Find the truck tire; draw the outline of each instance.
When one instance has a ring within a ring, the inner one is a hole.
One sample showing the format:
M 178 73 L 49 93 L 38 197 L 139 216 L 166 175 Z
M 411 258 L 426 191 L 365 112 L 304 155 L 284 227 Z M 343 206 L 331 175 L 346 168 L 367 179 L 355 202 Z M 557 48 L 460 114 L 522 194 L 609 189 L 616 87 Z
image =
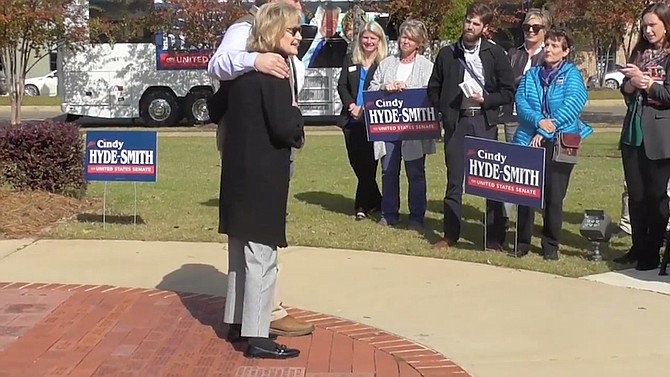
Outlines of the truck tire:
M 175 95 L 170 91 L 163 89 L 154 89 L 146 91 L 140 101 L 140 116 L 147 125 L 157 127 L 163 127 L 176 126 L 182 118 L 182 112 L 178 101 Z
M 183 107 L 185 117 L 189 124 L 196 125 L 201 125 L 210 123 L 210 118 L 207 107 L 207 101 L 212 95 L 211 90 L 205 89 L 195 89 L 186 96 Z

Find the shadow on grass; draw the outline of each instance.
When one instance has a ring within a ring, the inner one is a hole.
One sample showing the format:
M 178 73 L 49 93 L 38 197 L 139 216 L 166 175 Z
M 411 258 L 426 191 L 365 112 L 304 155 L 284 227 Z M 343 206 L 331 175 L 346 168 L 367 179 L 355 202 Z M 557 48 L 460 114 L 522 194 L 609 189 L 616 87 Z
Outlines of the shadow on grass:
M 212 198 L 206 201 L 198 203 L 203 206 L 210 207 L 218 207 L 219 205 L 219 199 L 217 198 Z
M 321 206 L 321 208 L 327 211 L 347 215 L 354 216 L 354 199 L 346 197 L 340 194 L 336 194 L 320 191 L 311 191 L 309 192 L 303 192 L 295 194 L 294 197 L 298 200 L 309 204 Z
M 135 217 L 132 215 L 106 215 L 103 220 L 103 214 L 98 214 L 86 213 L 77 215 L 77 221 L 85 223 L 103 223 L 104 219 L 104 222 L 109 224 L 132 225 L 135 223 L 139 225 L 143 225 L 147 223 L 143 219 L 139 214 Z
M 184 264 L 180 268 L 165 275 L 156 288 L 176 293 L 182 304 L 200 324 L 211 327 L 219 339 L 226 339 L 228 327 L 223 321 L 223 316 L 225 301 L 224 297 L 227 289 L 228 276 L 211 265 L 193 263 L 195 264 Z M 204 293 L 221 297 L 221 299 L 201 296 L 193 293 Z M 242 352 L 245 347 L 239 344 L 232 344 L 237 351 Z

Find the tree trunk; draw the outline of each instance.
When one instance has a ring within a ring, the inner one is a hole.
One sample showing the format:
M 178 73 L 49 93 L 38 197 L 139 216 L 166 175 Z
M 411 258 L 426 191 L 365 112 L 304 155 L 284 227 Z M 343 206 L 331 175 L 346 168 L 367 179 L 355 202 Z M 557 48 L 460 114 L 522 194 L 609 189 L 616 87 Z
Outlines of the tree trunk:
M 17 125 L 21 123 L 21 108 L 22 100 L 24 96 L 24 79 L 19 75 L 14 75 L 12 78 L 12 84 L 10 90 L 10 102 L 11 106 L 10 123 L 12 125 Z

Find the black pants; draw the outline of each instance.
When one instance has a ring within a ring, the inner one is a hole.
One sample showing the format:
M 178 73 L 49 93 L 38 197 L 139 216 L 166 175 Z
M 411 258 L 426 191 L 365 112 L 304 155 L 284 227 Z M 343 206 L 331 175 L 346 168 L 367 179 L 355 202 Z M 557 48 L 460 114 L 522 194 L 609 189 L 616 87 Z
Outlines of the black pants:
M 452 135 L 445 135 L 445 162 L 447 169 L 447 186 L 444 201 L 443 211 L 444 215 L 443 222 L 444 238 L 451 242 L 457 242 L 460 237 L 461 228 L 464 169 L 464 144 L 465 136 L 473 136 L 495 140 L 497 139 L 497 126 L 489 127 L 484 115 L 477 115 L 473 117 L 461 117 Z M 503 203 L 486 199 L 487 221 L 486 225 L 487 243 L 495 242 L 503 245 L 505 236 L 505 220 L 503 216 Z
M 621 150 L 624 173 L 629 195 L 628 199 L 633 246 L 631 251 L 640 261 L 658 261 L 660 248 L 663 244 L 665 231 L 669 216 L 668 207 L 667 183 L 670 178 L 670 159 L 650 160 L 646 155 L 644 145 L 637 147 L 622 145 Z
M 361 211 L 368 213 L 381 208 L 381 194 L 376 179 L 376 175 L 378 162 L 374 158 L 373 144 L 367 140 L 367 135 L 364 123 L 349 123 L 343 130 L 348 157 L 351 166 L 358 180 L 355 197 L 355 211 Z
M 563 209 L 563 202 L 568 189 L 570 176 L 574 166 L 571 164 L 559 163 L 552 161 L 554 144 L 551 142 L 545 142 L 545 179 L 544 186 L 545 204 L 543 210 L 542 249 L 545 256 L 555 255 L 558 251 L 562 229 Z M 534 223 L 535 213 L 535 209 L 524 206 L 519 206 L 518 210 L 517 249 L 523 251 L 529 251 Z

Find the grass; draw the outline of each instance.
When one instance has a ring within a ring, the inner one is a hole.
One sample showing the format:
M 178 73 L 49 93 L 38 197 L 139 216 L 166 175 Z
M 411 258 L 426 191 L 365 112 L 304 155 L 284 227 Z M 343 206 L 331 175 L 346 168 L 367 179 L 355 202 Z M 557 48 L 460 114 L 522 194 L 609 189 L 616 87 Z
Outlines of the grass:
M 22 105 L 25 106 L 60 106 L 63 100 L 63 97 L 52 96 L 25 96 Z M 8 96 L 0 96 L 0 106 L 10 106 L 10 100 Z
M 63 98 L 59 96 L 55 97 L 45 96 L 37 96 L 33 97 L 24 97 L 23 106 L 60 106 L 62 102 Z M 588 91 L 589 100 L 601 100 L 622 99 L 621 95 L 618 90 L 598 89 Z M 0 96 L 0 106 L 9 106 L 10 102 L 8 96 Z
M 618 100 L 623 98 L 619 90 L 603 89 L 593 89 L 588 91 L 588 100 Z
M 615 267 L 604 262 L 596 263 L 585 260 L 590 244 L 578 234 L 584 209 L 603 208 L 616 222 L 619 216 L 622 185 L 622 172 L 619 154 L 616 148 L 618 133 L 597 133 L 585 142 L 582 159 L 573 173 L 565 205 L 564 226 L 561 250 L 563 258 L 557 263 L 545 262 L 538 254 L 539 239 L 534 237 L 534 254 L 518 259 L 495 253 L 481 252 L 483 230 L 480 222 L 484 199 L 464 195 L 464 232 L 459 249 L 444 253 L 431 250 L 430 245 L 440 238 L 442 198 L 446 187 L 441 143 L 436 154 L 427 159 L 428 198 L 427 229 L 425 236 L 404 229 L 382 228 L 372 221 L 354 222 L 352 213 L 355 179 L 346 157 L 342 137 L 338 135 L 308 136 L 306 148 L 298 154 L 296 174 L 292 182 L 289 203 L 288 239 L 290 245 L 357 249 L 469 261 L 546 272 L 568 276 L 580 276 L 608 271 Z M 132 226 L 134 189 L 132 184 L 119 183 L 107 185 L 108 224 L 105 231 L 100 221 L 101 212 L 62 224 L 51 231 L 47 236 L 58 238 L 199 241 L 222 241 L 223 237 L 217 233 L 218 214 L 217 203 L 220 167 L 213 137 L 168 137 L 159 135 L 159 176 L 157 184 L 137 184 L 137 209 L 141 225 Z M 605 260 L 621 254 L 629 247 L 626 240 L 602 249 Z M 96 183 L 90 186 L 89 195 L 102 199 L 104 184 Z M 403 194 L 401 211 L 407 214 L 407 201 Z M 401 191 L 406 192 L 407 187 L 403 177 Z M 541 216 L 536 216 L 537 224 L 541 223 Z M 510 231 L 508 240 L 514 240 Z M 540 234 L 538 225 L 535 234 Z

